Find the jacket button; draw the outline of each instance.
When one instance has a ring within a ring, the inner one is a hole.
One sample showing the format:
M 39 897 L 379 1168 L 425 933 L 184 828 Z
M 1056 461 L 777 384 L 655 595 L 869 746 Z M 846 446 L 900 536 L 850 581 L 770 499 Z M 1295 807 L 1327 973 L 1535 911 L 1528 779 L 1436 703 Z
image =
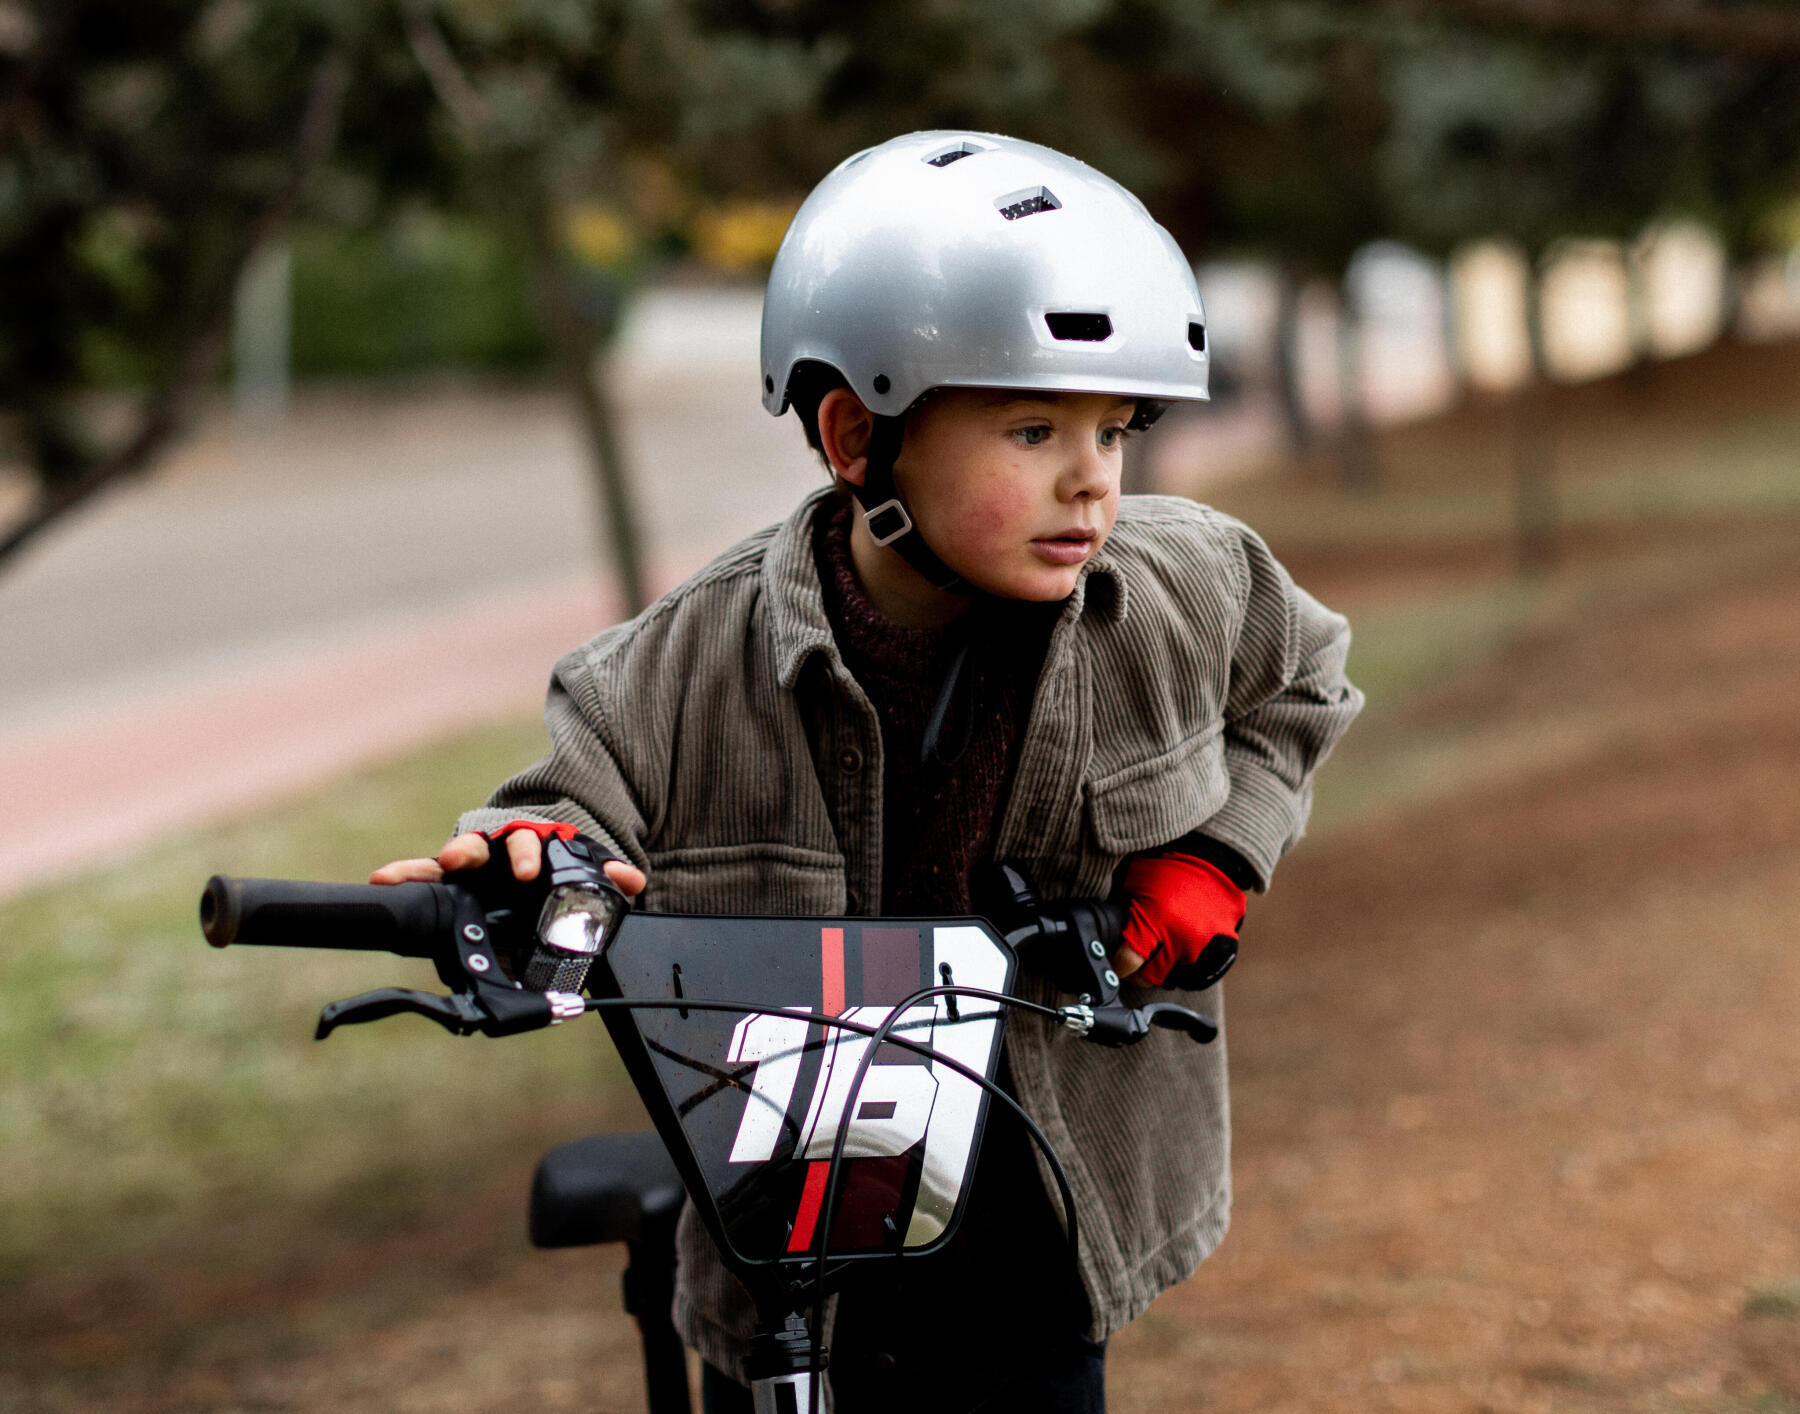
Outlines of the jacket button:
M 845 774 L 854 774 L 861 770 L 863 763 L 863 755 L 857 747 L 846 747 L 839 755 L 839 766 Z

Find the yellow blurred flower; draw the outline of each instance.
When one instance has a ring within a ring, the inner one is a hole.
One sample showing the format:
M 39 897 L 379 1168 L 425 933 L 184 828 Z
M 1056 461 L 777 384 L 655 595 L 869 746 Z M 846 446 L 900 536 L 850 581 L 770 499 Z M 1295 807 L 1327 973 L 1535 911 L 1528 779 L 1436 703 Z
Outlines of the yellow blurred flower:
M 595 203 L 583 203 L 572 208 L 565 219 L 565 238 L 572 253 L 584 264 L 608 267 L 620 265 L 630 256 L 634 245 L 633 233 L 627 223 L 611 208 Z
M 799 205 L 798 200 L 733 200 L 697 213 L 691 235 L 696 254 L 708 264 L 733 273 L 764 268 L 773 258 Z

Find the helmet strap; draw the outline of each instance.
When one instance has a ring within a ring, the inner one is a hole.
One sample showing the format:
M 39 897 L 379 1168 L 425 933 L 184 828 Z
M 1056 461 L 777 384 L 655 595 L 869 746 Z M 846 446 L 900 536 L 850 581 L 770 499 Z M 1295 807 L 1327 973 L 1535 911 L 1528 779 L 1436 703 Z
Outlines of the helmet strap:
M 862 485 L 851 488 L 862 510 L 863 521 L 876 545 L 894 550 L 929 583 L 940 590 L 957 591 L 966 588 L 960 576 L 941 561 L 920 535 L 894 481 L 893 467 L 901 448 L 905 417 L 875 415 Z

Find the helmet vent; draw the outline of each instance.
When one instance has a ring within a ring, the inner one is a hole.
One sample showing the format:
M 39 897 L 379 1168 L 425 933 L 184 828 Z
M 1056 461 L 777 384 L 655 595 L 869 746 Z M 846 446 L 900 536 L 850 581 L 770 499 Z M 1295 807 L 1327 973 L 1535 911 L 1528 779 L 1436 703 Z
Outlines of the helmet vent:
M 1043 212 L 1060 209 L 1062 202 L 1046 187 L 1035 187 L 1015 192 L 997 199 L 995 205 L 1001 215 L 1007 220 L 1012 221 Z
M 986 145 L 966 139 L 950 147 L 941 150 L 923 159 L 928 165 L 941 168 L 948 166 L 966 157 L 990 150 Z
M 1206 337 L 1204 325 L 1198 322 L 1189 322 L 1187 329 L 1188 344 L 1194 351 L 1203 353 L 1206 351 Z
M 1053 338 L 1061 341 L 1102 342 L 1112 336 L 1113 327 L 1109 316 L 1103 313 L 1065 313 L 1046 313 L 1045 321 Z

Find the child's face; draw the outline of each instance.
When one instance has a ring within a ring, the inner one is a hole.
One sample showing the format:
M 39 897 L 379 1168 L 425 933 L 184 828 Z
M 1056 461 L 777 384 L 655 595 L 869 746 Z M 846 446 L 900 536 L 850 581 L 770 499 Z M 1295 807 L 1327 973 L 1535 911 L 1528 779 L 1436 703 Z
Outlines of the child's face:
M 1123 445 L 1136 402 L 1116 396 L 943 388 L 910 413 L 903 444 L 893 473 L 927 545 L 972 587 L 998 597 L 1035 601 L 1057 601 L 1072 593 L 1082 566 L 1101 549 L 1117 513 Z

